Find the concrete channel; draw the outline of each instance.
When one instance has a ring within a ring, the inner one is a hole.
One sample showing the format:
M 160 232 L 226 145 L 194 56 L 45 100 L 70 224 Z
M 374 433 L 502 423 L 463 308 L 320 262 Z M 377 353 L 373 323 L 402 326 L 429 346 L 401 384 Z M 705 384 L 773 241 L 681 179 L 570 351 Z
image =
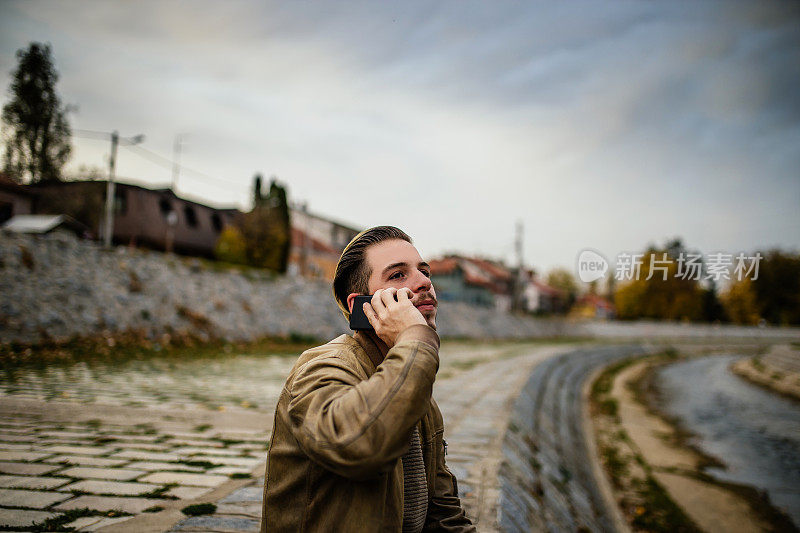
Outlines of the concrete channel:
M 586 434 L 583 391 L 589 377 L 604 367 L 626 358 L 647 354 L 648 350 L 638 344 L 580 349 L 547 359 L 535 367 L 515 403 L 503 444 L 504 459 L 499 472 L 500 494 L 498 504 L 498 524 L 500 530 L 508 532 L 553 531 L 620 531 L 620 520 L 613 515 L 617 510 L 610 505 L 601 488 L 603 482 Z

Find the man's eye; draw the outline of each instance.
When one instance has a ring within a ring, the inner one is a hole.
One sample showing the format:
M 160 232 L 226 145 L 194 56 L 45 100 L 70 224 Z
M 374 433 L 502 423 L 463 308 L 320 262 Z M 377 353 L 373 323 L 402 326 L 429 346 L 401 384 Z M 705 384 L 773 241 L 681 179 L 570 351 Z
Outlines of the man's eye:
M 398 279 L 402 277 L 403 276 L 402 272 L 398 272 L 400 271 L 394 273 L 389 276 L 389 279 Z
M 425 270 L 421 270 L 421 273 L 427 277 L 430 278 L 430 272 L 429 272 Z

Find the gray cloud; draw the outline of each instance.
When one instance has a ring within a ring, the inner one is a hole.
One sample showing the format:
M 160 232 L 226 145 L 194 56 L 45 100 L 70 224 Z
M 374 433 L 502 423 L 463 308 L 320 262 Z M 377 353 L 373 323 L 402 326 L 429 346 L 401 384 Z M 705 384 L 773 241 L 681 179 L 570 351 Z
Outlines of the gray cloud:
M 330 216 L 365 225 L 389 222 L 406 227 L 427 254 L 458 250 L 508 255 L 515 219 L 525 220 L 527 257 L 539 267 L 571 263 L 578 249 L 590 245 L 611 255 L 679 234 L 704 251 L 771 246 L 800 247 L 800 223 L 794 209 L 800 199 L 800 102 L 800 12 L 787 3 L 595 3 L 377 2 L 205 3 L 7 2 L 0 6 L 0 84 L 7 87 L 14 51 L 32 40 L 51 41 L 62 76 L 60 87 L 65 100 L 81 105 L 72 122 L 78 127 L 148 134 L 147 147 L 168 156 L 175 133 L 189 132 L 183 163 L 231 183 L 220 188 L 186 174 L 178 189 L 213 201 L 247 203 L 251 175 L 258 170 L 284 178 L 293 194 Z M 169 181 L 170 171 L 126 153 L 120 159 L 120 173 L 152 183 Z M 102 165 L 105 143 L 78 140 L 76 162 Z

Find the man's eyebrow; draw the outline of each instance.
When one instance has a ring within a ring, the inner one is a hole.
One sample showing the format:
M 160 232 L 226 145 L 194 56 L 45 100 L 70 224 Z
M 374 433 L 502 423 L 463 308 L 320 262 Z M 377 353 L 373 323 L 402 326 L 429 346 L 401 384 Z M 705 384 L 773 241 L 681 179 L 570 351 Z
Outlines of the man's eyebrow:
M 389 265 L 383 269 L 382 274 L 386 275 L 385 274 L 389 271 L 395 268 L 400 267 L 407 267 L 409 263 L 403 262 L 398 262 Z M 430 269 L 430 265 L 423 261 L 418 264 L 418 267 L 425 267 Z
M 400 267 L 404 267 L 408 266 L 408 263 L 404 262 L 398 262 L 389 265 L 383 269 L 382 274 L 385 274 L 389 271 L 395 268 Z

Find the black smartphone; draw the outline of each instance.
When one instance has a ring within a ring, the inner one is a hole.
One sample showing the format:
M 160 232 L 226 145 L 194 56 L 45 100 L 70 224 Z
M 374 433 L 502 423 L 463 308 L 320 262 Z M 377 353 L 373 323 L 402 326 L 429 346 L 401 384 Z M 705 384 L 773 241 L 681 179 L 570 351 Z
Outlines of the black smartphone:
M 360 295 L 355 297 L 353 307 L 351 312 L 349 325 L 351 330 L 374 330 L 367 318 L 363 310 L 363 303 L 371 301 L 373 295 Z

